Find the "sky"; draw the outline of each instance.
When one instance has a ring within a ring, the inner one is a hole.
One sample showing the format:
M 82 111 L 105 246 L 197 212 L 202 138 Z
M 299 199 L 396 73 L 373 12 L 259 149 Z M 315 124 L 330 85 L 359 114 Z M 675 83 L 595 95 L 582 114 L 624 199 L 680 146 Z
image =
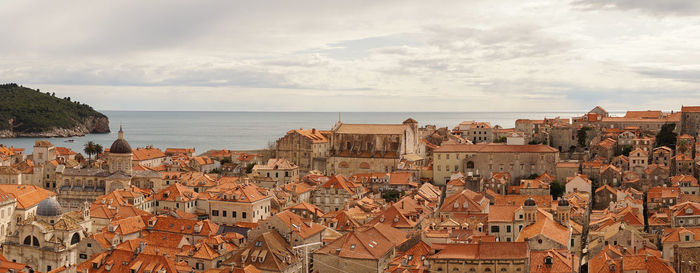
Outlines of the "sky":
M 0 6 L 0 82 L 12 82 L 83 102 L 101 110 L 287 111 L 579 111 L 600 105 L 609 110 L 678 110 L 683 105 L 700 103 L 700 1 L 694 0 L 482 0 L 431 1 L 419 0 L 219 1 L 156 0 L 152 1 L 55 1 L 9 0 Z

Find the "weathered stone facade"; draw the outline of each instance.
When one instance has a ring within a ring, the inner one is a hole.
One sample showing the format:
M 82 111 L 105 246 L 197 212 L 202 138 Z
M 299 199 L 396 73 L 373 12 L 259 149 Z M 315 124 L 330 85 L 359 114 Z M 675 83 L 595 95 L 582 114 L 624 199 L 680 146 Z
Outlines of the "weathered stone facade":
M 493 172 L 510 172 L 512 183 L 532 174 L 555 173 L 555 166 L 558 159 L 558 150 L 545 145 L 515 145 L 493 144 L 486 145 L 480 144 L 446 144 L 434 151 L 433 178 L 435 184 L 442 185 L 449 181 L 452 172 L 461 172 L 467 174 L 489 174 Z
M 325 171 L 326 165 L 326 159 L 328 155 L 328 142 L 329 131 L 322 131 L 314 129 L 308 130 L 300 129 L 290 131 L 283 137 L 277 140 L 276 145 L 276 149 L 277 157 L 286 159 L 295 164 L 299 167 L 299 171 L 303 174 L 313 170 Z
M 418 158 L 419 146 L 417 121 L 409 119 L 400 124 L 346 124 L 339 122 L 331 131 L 328 158 L 326 164 L 326 172 L 332 174 L 341 174 L 347 176 L 358 173 L 383 172 L 391 172 L 395 170 L 403 157 L 413 161 Z

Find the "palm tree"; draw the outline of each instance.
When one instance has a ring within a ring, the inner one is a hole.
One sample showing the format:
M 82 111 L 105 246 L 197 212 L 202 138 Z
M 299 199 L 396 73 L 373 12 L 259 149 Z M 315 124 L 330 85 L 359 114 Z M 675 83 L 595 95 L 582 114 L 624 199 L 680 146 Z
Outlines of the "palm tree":
M 93 154 L 97 154 L 96 148 L 97 147 L 95 146 L 100 144 L 96 144 L 92 141 L 90 141 L 84 145 L 84 149 L 83 151 L 87 154 L 89 158 L 88 162 L 88 166 L 90 165 L 91 159 Z
M 102 145 L 98 144 L 95 144 L 94 149 L 95 149 L 94 151 L 96 155 L 98 155 L 102 153 L 103 153 L 104 150 Z

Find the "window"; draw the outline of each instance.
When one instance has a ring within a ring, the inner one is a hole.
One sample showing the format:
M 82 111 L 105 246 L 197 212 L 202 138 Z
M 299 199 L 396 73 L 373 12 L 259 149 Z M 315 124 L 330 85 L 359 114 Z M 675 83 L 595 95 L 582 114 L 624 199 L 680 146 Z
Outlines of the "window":
M 506 232 L 509 233 L 511 232 L 511 227 L 512 226 L 508 225 L 506 227 Z
M 232 211 L 232 216 L 233 218 L 237 217 L 237 212 L 236 211 Z
M 79 256 L 80 259 L 87 259 L 87 255 L 83 253 L 80 253 Z
M 494 233 L 498 233 L 499 231 L 499 226 L 491 226 L 491 232 Z
M 247 218 L 247 213 L 246 212 L 242 212 L 242 218 L 245 218 L 243 219 Z
M 262 245 L 262 241 L 256 241 L 255 244 L 256 247 L 261 247 Z
M 223 210 L 222 213 L 222 217 L 226 217 L 227 215 L 227 211 Z
M 212 210 L 212 216 L 219 216 L 219 211 L 217 210 Z

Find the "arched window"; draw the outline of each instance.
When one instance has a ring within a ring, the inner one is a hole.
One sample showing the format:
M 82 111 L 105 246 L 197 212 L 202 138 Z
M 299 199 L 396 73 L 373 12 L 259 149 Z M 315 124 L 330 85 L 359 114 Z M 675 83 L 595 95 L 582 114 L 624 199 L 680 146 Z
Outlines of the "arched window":
M 370 164 L 366 162 L 361 162 L 363 163 L 360 163 L 359 167 L 362 169 L 370 169 Z
M 349 164 L 346 162 L 344 161 L 339 163 L 339 168 L 349 168 Z
M 474 166 L 474 162 L 472 161 L 468 161 L 467 164 L 467 169 L 472 169 L 476 166 Z
M 72 236 L 71 241 L 71 245 L 72 245 L 76 244 L 80 242 L 80 237 L 78 233 L 74 233 Z
M 30 236 L 25 237 L 23 244 L 25 245 L 40 246 L 39 243 L 38 238 L 34 236 L 28 235 Z

